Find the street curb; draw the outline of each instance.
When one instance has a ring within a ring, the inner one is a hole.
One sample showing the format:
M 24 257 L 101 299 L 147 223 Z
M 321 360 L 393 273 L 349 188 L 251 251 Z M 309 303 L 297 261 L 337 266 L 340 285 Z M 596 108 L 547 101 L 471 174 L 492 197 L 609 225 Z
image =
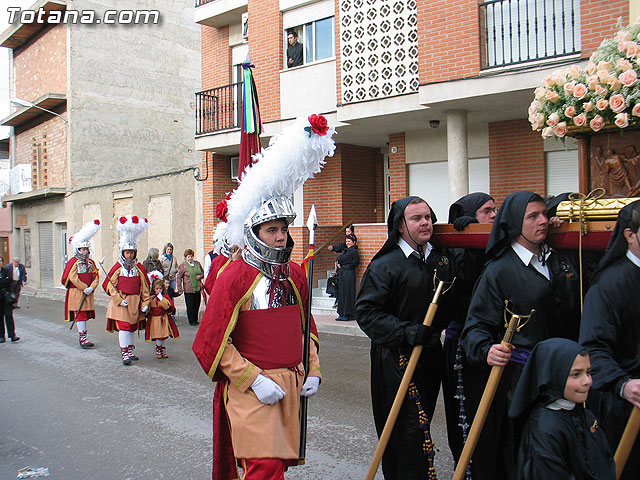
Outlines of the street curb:
M 367 337 L 358 326 L 356 322 L 338 322 L 334 320 L 334 316 L 320 315 L 313 315 L 316 322 L 318 333 L 343 335 L 361 337 Z M 46 288 L 38 290 L 31 287 L 25 286 L 21 292 L 21 296 L 47 299 L 55 301 L 64 302 L 66 295 L 66 289 L 62 288 Z M 105 294 L 96 293 L 94 297 L 94 302 L 97 306 L 106 307 L 109 302 L 109 297 Z M 186 308 L 182 302 L 176 304 L 177 315 L 186 316 Z

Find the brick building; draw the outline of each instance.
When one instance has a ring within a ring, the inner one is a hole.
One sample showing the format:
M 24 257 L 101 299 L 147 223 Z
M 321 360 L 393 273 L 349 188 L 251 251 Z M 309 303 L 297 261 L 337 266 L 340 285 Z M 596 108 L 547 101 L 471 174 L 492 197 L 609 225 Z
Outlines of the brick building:
M 13 112 L 0 123 L 12 127 L 9 153 L 11 170 L 22 179 L 2 200 L 12 214 L 11 256 L 18 256 L 27 267 L 30 284 L 36 287 L 57 285 L 68 254 L 68 238 L 86 222 L 98 218 L 103 226 L 94 239 L 94 259 L 105 257 L 107 269 L 118 257 L 116 219 L 123 214 L 135 214 L 149 218 L 150 228 L 139 240 L 138 258 L 144 260 L 150 247 L 162 248 L 165 242 L 173 241 L 177 253 L 191 247 L 202 253 L 201 186 L 193 177 L 201 157 L 193 148 L 194 115 L 193 92 L 198 88 L 200 76 L 199 27 L 193 23 L 193 5 L 187 9 L 182 1 L 145 1 L 144 9 L 158 11 L 158 22 L 133 22 L 128 16 L 140 11 L 140 2 L 129 0 L 118 2 L 114 23 L 80 22 L 74 15 L 93 15 L 98 19 L 105 19 L 109 3 L 90 0 L 39 0 L 28 8 L 19 11 L 13 24 L 0 35 L 0 46 L 10 49 L 10 84 Z
M 197 0 L 195 18 L 202 28 L 202 90 L 196 94 L 198 123 L 195 143 L 212 173 L 203 190 L 205 232 L 211 232 L 215 224 L 214 205 L 236 184 L 232 174 L 239 148 L 237 106 L 240 64 L 250 54 L 264 123 L 263 145 L 298 115 L 322 112 L 337 129 L 337 151 L 320 175 L 307 183 L 294 199 L 299 214 L 293 232 L 297 243 L 295 256 L 300 261 L 306 248 L 304 222 L 312 204 L 316 205 L 320 224 L 317 246 L 348 221 L 355 222 L 363 259 L 360 274 L 387 234 L 384 220 L 391 201 L 410 194 L 423 196 L 436 211 L 440 221 L 445 221 L 449 204 L 470 191 L 489 191 L 499 202 L 516 189 L 531 189 L 545 196 L 578 189 L 578 151 L 574 141 L 544 140 L 530 128 L 526 113 L 536 87 L 554 70 L 575 63 L 584 64 L 603 39 L 615 33 L 618 18 L 626 21 L 639 15 L 637 2 L 630 0 L 555 2 L 544 0 L 481 2 L 477 0 L 436 1 L 408 0 L 385 1 L 357 0 L 282 0 L 278 2 Z M 287 31 L 295 30 L 304 50 L 304 65 L 286 68 Z M 335 256 L 323 252 L 317 257 L 318 273 L 331 267 Z M 205 238 L 205 249 L 211 245 L 211 238 Z

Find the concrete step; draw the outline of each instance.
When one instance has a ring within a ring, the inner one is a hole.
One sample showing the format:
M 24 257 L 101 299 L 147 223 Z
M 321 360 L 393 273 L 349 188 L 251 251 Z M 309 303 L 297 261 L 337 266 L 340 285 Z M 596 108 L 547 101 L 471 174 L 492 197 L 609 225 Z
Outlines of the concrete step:
M 332 297 L 315 297 L 315 295 L 312 299 L 312 308 L 331 308 L 332 310 L 336 299 Z
M 337 309 L 333 308 L 320 308 L 312 307 L 312 314 L 315 316 L 321 316 L 319 315 L 326 316 L 324 315 L 329 316 L 337 317 Z

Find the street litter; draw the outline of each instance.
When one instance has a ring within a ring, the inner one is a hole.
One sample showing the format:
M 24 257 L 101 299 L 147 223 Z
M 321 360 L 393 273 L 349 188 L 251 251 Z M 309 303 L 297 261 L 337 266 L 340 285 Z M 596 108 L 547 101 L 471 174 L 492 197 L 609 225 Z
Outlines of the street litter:
M 24 479 L 40 477 L 45 477 L 50 475 L 49 469 L 46 467 L 40 467 L 34 470 L 32 467 L 28 466 L 21 469 L 17 471 L 17 480 Z

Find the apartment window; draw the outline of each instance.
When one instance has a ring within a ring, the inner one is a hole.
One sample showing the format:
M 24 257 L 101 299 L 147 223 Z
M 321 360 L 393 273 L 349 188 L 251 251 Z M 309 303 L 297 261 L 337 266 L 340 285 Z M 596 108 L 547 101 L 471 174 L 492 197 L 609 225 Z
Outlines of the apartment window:
M 545 156 L 546 178 L 546 195 L 550 196 L 554 196 L 562 193 L 579 191 L 578 178 L 578 150 L 561 150 L 559 151 L 546 152 Z
M 320 0 L 294 9 L 283 12 L 284 44 L 285 53 L 290 46 L 287 36 L 292 32 L 297 38 L 297 43 L 301 45 L 303 57 L 302 64 L 306 64 L 333 57 L 335 56 L 335 3 L 331 0 Z M 285 69 L 290 65 L 285 54 Z

